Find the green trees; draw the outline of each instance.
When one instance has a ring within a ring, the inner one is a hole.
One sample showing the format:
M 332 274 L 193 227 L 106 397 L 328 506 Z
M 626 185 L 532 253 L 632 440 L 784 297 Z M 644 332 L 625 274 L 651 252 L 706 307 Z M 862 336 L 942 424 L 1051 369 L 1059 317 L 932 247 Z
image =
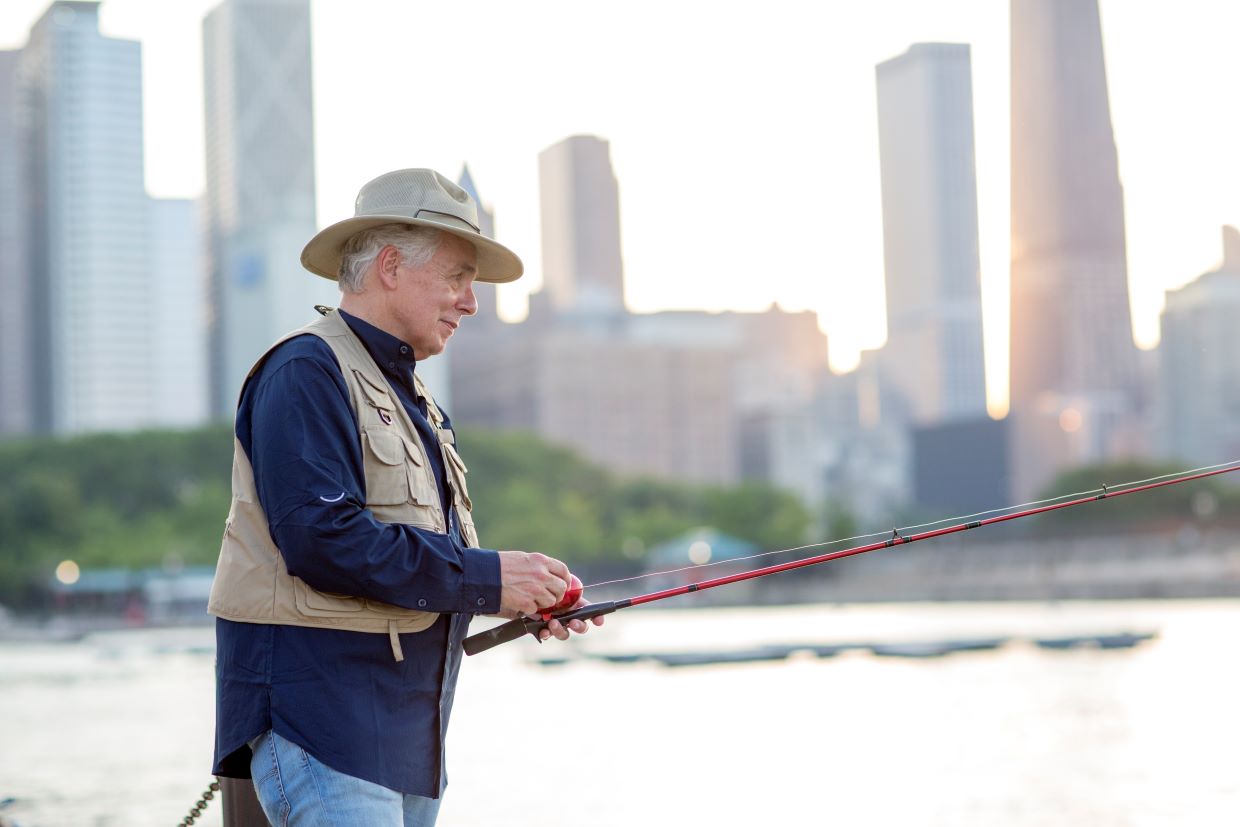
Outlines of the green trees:
M 38 598 L 59 560 L 72 559 L 84 567 L 148 567 L 172 560 L 189 564 L 214 563 L 229 502 L 232 434 L 227 424 L 192 431 L 90 436 L 64 440 L 14 440 L 0 443 L 0 602 L 22 605 Z M 755 483 L 732 488 L 696 486 L 657 480 L 620 479 L 563 448 L 549 445 L 530 435 L 461 430 L 458 443 L 470 467 L 469 483 L 483 545 L 540 551 L 561 557 L 571 564 L 631 560 L 638 551 L 700 525 L 711 525 L 771 550 L 803 543 L 810 517 L 794 495 Z
M 0 443 L 0 601 L 17 601 L 43 586 L 59 559 L 72 559 L 84 566 L 153 566 L 171 558 L 191 562 L 211 562 L 217 552 L 222 519 L 228 508 L 231 434 L 226 426 L 191 432 L 154 432 L 126 436 L 103 435 L 63 440 L 16 440 Z

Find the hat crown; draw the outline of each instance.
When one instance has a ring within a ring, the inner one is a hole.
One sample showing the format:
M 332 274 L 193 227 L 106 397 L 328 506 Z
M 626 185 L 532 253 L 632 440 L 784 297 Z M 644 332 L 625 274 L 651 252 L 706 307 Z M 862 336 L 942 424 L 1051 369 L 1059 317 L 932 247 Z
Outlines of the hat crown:
M 476 204 L 467 191 L 434 170 L 428 169 L 405 169 L 384 174 L 365 184 L 359 192 L 355 202 L 355 217 L 382 215 L 426 220 L 452 225 L 479 233 Z

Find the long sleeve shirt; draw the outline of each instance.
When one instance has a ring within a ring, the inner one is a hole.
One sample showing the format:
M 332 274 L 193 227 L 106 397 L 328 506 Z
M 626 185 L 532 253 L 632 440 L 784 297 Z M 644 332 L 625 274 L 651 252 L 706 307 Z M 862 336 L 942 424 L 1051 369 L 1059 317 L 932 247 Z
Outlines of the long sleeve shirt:
M 276 347 L 244 388 L 236 419 L 236 435 L 252 465 L 257 490 L 272 536 L 290 572 L 317 590 L 369 598 L 409 608 L 443 613 L 428 630 L 399 636 L 405 660 L 395 661 L 387 635 L 308 627 L 240 623 L 217 618 L 217 707 L 215 775 L 249 778 L 249 740 L 271 728 L 335 770 L 405 793 L 437 798 L 445 788 L 444 744 L 462 653 L 461 644 L 473 614 L 498 612 L 501 586 L 498 552 L 464 547 L 451 501 L 438 444 L 413 381 L 415 362 L 411 346 L 360 319 L 340 313 L 384 373 L 416 427 L 434 471 L 449 529 L 447 534 L 378 521 L 365 506 L 365 484 L 358 424 L 341 371 L 328 345 L 314 335 L 299 336 Z

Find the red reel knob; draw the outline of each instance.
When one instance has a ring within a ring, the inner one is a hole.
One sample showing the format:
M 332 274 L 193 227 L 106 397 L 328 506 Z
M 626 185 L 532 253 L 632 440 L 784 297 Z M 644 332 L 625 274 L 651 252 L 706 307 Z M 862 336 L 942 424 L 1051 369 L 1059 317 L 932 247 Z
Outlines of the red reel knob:
M 540 610 L 543 614 L 551 614 L 563 611 L 568 609 L 575 605 L 582 595 L 584 587 L 580 579 L 575 575 L 570 575 L 570 584 L 561 600 L 551 608 Z

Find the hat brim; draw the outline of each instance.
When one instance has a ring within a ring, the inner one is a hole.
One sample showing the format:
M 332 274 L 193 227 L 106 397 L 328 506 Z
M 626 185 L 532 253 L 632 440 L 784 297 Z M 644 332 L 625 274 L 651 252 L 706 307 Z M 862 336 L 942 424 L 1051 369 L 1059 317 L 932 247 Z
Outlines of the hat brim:
M 343 246 L 353 236 L 361 231 L 388 224 L 399 224 L 431 227 L 451 234 L 472 244 L 476 251 L 477 282 L 506 283 L 520 278 L 523 273 L 523 264 L 517 255 L 504 246 L 480 234 L 435 221 L 398 215 L 367 215 L 349 218 L 326 227 L 313 237 L 301 253 L 301 263 L 309 272 L 333 281 L 338 280 Z

